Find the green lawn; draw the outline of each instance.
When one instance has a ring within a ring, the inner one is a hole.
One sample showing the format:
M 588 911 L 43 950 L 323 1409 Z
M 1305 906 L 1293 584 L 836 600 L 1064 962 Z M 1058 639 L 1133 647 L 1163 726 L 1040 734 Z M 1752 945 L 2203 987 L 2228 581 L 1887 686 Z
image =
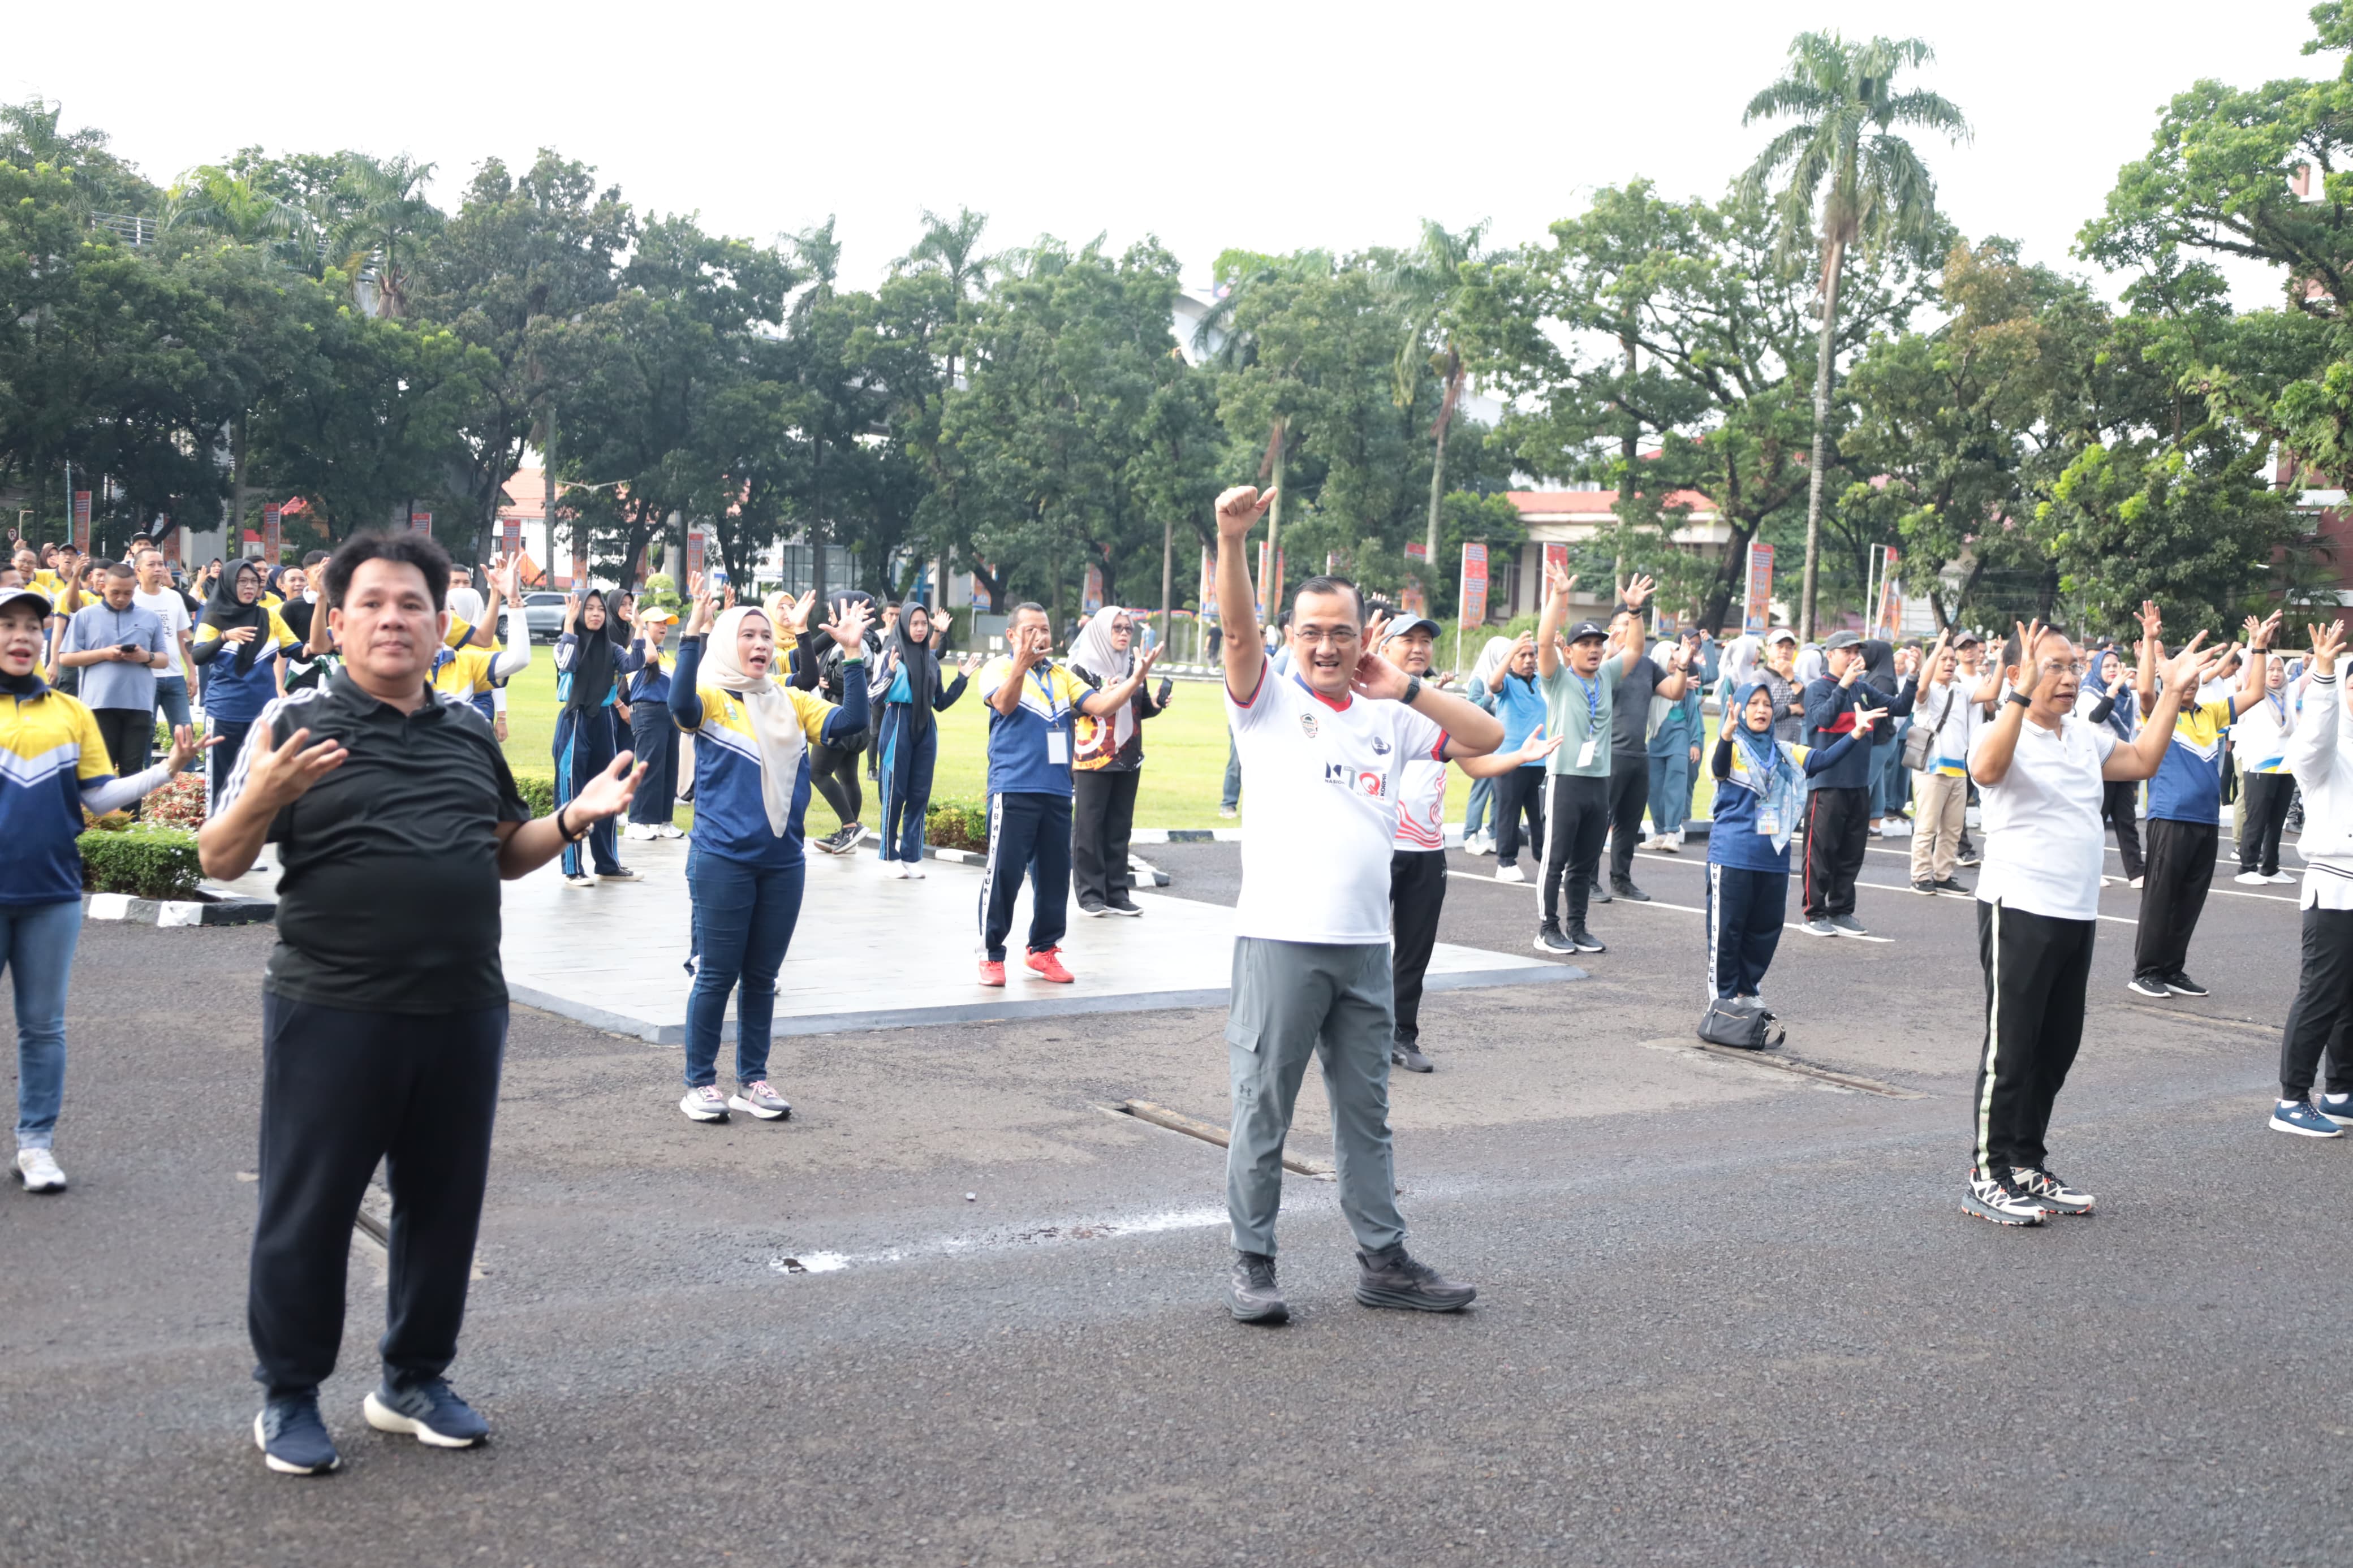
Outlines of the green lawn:
M 1145 752 L 1135 819 L 1139 827 L 1163 828 L 1234 826 L 1216 815 L 1229 746 L 1219 690 L 1214 682 L 1179 679 L 1170 710 L 1145 726 Z M 516 775 L 552 778 L 555 674 L 549 647 L 536 647 L 533 663 L 509 684 L 509 739 L 505 749 Z M 985 804 L 987 709 L 970 689 L 941 717 L 940 746 L 933 801 Z M 1460 822 L 1471 782 L 1457 770 L 1450 770 L 1447 820 Z M 831 832 L 839 824 L 820 796 L 811 800 L 807 826 L 812 837 Z M 1704 816 L 1713 786 L 1702 771 L 1694 815 Z M 870 806 L 867 826 L 876 826 Z

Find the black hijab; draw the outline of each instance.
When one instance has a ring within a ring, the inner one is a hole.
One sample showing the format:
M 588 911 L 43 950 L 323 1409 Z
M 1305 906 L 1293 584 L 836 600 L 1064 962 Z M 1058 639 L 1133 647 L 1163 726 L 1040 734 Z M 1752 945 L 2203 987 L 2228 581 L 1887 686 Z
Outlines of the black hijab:
M 241 677 L 248 673 L 267 642 L 269 611 L 259 602 L 263 574 L 258 563 L 242 558 L 226 563 L 203 608 L 199 623 L 217 628 L 223 635 L 241 626 L 253 628 L 256 635 L 237 648 L 235 672 Z M 249 572 L 256 580 L 256 599 L 248 605 L 237 598 L 237 585 L 241 575 Z
M 613 690 L 616 672 L 617 632 L 621 625 L 600 590 L 592 589 L 583 596 L 568 697 L 565 704 L 566 708 L 594 710 L 605 706 L 605 698 Z M 593 599 L 604 613 L 604 626 L 592 630 L 586 625 L 586 605 Z
M 934 700 L 940 681 L 936 657 L 929 646 L 928 638 L 918 642 L 908 634 L 913 613 L 925 613 L 929 630 L 930 611 L 921 598 L 910 596 L 902 606 L 898 619 L 891 633 L 891 644 L 907 675 L 911 705 L 911 737 L 919 740 L 930 732 L 934 721 Z

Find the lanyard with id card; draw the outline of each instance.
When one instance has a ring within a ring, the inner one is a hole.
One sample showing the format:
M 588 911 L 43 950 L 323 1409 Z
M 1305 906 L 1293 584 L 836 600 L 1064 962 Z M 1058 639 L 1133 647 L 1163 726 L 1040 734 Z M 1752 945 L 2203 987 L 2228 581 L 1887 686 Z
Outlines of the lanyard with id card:
M 1578 750 L 1577 766 L 1581 768 L 1592 766 L 1597 757 L 1599 742 L 1602 731 L 1602 721 L 1599 711 L 1603 685 L 1599 679 L 1576 675 L 1587 701 L 1588 734 Z
M 1047 710 L 1046 755 L 1050 766 L 1065 767 L 1071 763 L 1071 737 L 1067 729 L 1060 727 L 1069 720 L 1070 709 L 1056 710 L 1051 684 L 1038 671 L 1033 669 L 1030 676 L 1037 683 Z

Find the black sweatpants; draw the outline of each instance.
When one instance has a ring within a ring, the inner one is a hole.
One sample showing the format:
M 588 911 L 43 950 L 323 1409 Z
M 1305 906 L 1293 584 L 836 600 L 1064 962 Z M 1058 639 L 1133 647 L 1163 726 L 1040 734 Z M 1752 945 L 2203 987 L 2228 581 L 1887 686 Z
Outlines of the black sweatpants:
M 859 821 L 862 808 L 862 791 L 858 758 L 866 748 L 866 732 L 861 731 L 853 736 L 843 737 L 850 743 L 845 746 L 818 742 L 810 742 L 807 750 L 813 785 L 842 824 Z
M 1603 776 L 1551 774 L 1539 874 L 1542 923 L 1548 928 L 1562 925 L 1561 898 L 1564 883 L 1567 889 L 1567 927 L 1582 927 L 1586 920 L 1595 872 L 1609 826 L 1609 779 Z
M 1637 746 L 1630 756 L 1613 754 L 1609 782 L 1609 873 L 1613 884 L 1630 881 L 1632 858 L 1641 835 L 1641 822 L 1649 801 L 1649 757 Z
M 1122 771 L 1101 770 L 1075 772 L 1073 781 L 1071 858 L 1074 889 L 1080 903 L 1131 904 L 1128 854 L 1141 772 L 1132 769 Z
M 1498 867 L 1514 865 L 1520 848 L 1522 823 L 1525 817 L 1528 847 L 1541 859 L 1545 839 L 1546 770 L 1540 764 L 1520 766 L 1493 779 L 1493 826 Z
M 2324 1049 L 2328 1058 L 2327 1093 L 2353 1093 L 2353 911 L 2313 908 L 2302 911 L 2302 979 L 2284 1030 L 2280 1069 L 2281 1099 L 2306 1100 L 2314 1085 Z
M 387 1327 L 378 1347 L 387 1375 L 402 1385 L 439 1377 L 456 1355 L 485 1186 L 508 1018 L 508 1006 L 438 1015 L 398 1015 L 336 1009 L 265 994 L 259 1208 L 249 1268 L 248 1331 L 257 1357 L 256 1378 L 276 1397 L 313 1391 L 334 1369 L 343 1329 L 347 1262 L 353 1225 L 377 1162 L 385 1161 L 391 1198 Z
M 2147 851 L 2135 955 L 2135 974 L 2162 978 L 2184 968 L 2187 952 L 2207 897 L 2216 863 L 2219 825 L 2154 817 L 2147 824 Z
M 1712 861 L 1708 865 L 1707 939 L 1712 994 L 1719 999 L 1760 995 L 1762 981 L 1775 955 L 1785 924 L 1788 872 L 1727 866 Z
M 1981 964 L 1984 970 L 1988 1012 L 1983 1053 L 1972 1100 L 1975 1137 L 1975 1166 L 1983 1173 L 2007 1175 L 2011 1169 L 2042 1167 L 2047 1157 L 2045 1141 L 2052 1108 L 2080 1047 L 2097 921 L 2063 920 L 1980 900 L 1977 906 Z
M 2104 819 L 2114 829 L 2124 875 L 2127 880 L 2144 876 L 2145 865 L 2137 816 L 2139 783 L 2133 781 L 2109 781 L 2104 784 L 2102 809 Z
M 1415 1047 L 1419 1035 L 1419 1007 L 1423 994 L 1426 972 L 1434 949 L 1446 889 L 1447 866 L 1443 850 L 1392 851 L 1390 896 L 1393 928 L 1393 985 L 1394 1040 L 1398 1047 Z
M 2237 846 L 2242 873 L 2255 872 L 2267 876 L 2278 873 L 2281 839 L 2295 786 L 2294 774 L 2249 772 L 2241 775 L 2246 805 L 2245 830 Z
M 990 837 L 987 861 L 979 895 L 982 930 L 987 959 L 1003 963 L 1016 902 L 1025 879 L 1032 883 L 1032 915 L 1027 948 L 1032 953 L 1058 946 L 1065 934 L 1071 868 L 1072 811 L 1071 796 L 1039 792 L 1002 792 L 990 795 Z
M 96 708 L 91 710 L 117 777 L 126 778 L 146 770 L 151 761 L 155 718 L 153 709 Z M 140 813 L 140 803 L 134 803 L 130 808 L 135 816 Z
M 1809 920 L 1852 914 L 1855 907 L 1855 883 L 1865 858 L 1871 814 L 1871 790 L 1867 787 L 1817 787 L 1809 794 L 1806 822 L 1804 911 Z

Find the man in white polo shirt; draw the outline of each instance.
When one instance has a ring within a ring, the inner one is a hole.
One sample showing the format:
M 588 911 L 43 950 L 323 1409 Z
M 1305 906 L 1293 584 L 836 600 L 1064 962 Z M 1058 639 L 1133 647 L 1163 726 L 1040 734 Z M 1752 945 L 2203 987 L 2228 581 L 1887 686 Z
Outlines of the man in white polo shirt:
M 2048 1166 L 2044 1142 L 2052 1106 L 2080 1046 L 2105 842 L 2101 818 L 2104 781 L 2143 781 L 2155 773 L 2166 752 L 2183 691 L 2195 691 L 2218 658 L 2198 650 L 2202 634 L 2166 665 L 2164 689 L 2138 741 L 2126 744 L 2109 728 L 2073 714 L 2079 682 L 2069 639 L 2037 624 L 2022 626 L 2006 653 L 2010 689 L 1973 742 L 1969 772 L 1982 793 L 1986 844 L 1978 889 L 1978 943 L 1988 997 L 1985 1045 L 1971 1105 L 1976 1151 L 1963 1212 L 2007 1226 L 2037 1226 L 2054 1214 L 2090 1214 L 2095 1200 L 2063 1183 Z
M 1307 1060 L 1320 1055 L 1332 1110 L 1340 1204 L 1359 1247 L 1356 1299 L 1365 1304 L 1444 1312 L 1469 1305 L 1475 1289 L 1444 1279 L 1407 1254 L 1395 1194 L 1387 1095 L 1394 1021 L 1389 938 L 1390 868 L 1403 767 L 1409 756 L 1446 758 L 1490 753 L 1504 738 L 1500 721 L 1369 652 L 1359 594 L 1341 578 L 1311 577 L 1296 591 L 1289 635 L 1293 672 L 1272 671 L 1256 626 L 1243 542 L 1273 497 L 1244 485 L 1219 498 L 1218 599 L 1226 618 L 1222 654 L 1229 717 L 1252 809 L 1236 915 L 1229 1047 L 1232 1103 L 1228 1191 L 1235 1257 L 1227 1301 L 1237 1321 L 1279 1323 L 1289 1312 L 1275 1282 L 1274 1228 L 1281 1200 L 1282 1152 Z

